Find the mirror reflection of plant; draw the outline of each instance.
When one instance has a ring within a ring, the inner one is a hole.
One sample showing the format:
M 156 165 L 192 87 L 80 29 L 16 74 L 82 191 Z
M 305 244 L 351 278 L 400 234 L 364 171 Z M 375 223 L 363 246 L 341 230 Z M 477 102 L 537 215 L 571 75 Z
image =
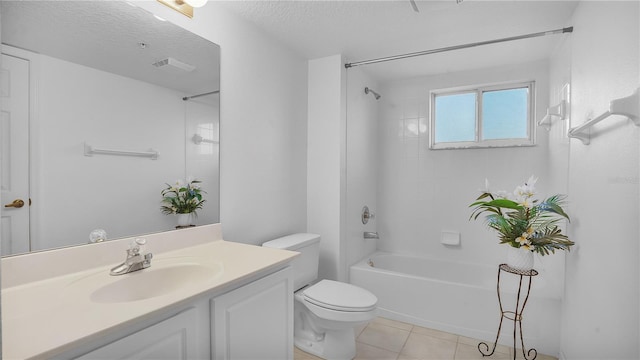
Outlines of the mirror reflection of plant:
M 193 180 L 184 185 L 179 179 L 174 185 L 166 184 L 168 187 L 161 191 L 163 198 L 161 203 L 165 204 L 161 206 L 162 213 L 167 215 L 174 214 L 185 214 L 192 213 L 197 216 L 196 210 L 201 209 L 206 200 L 203 200 L 202 193 L 207 193 L 198 186 L 202 181 Z
M 508 244 L 515 248 L 521 248 L 545 255 L 553 253 L 557 250 L 569 250 L 575 243 L 566 237 L 558 226 L 558 222 L 564 219 L 571 220 L 562 207 L 567 196 L 561 195 L 554 195 L 540 202 L 534 198 L 536 178 L 532 176 L 525 184 L 517 187 L 513 193 L 513 197 L 504 191 L 491 194 L 487 181 L 486 188 L 471 206 L 473 210 L 470 219 L 476 220 L 482 214 L 486 214 L 486 222 L 488 227 L 499 232 L 500 244 Z

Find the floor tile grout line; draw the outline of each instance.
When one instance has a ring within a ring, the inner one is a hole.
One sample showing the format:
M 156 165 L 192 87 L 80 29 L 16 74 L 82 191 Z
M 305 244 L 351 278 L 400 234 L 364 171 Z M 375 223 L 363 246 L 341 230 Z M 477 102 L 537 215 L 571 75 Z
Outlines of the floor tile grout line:
M 400 331 L 404 332 L 408 332 L 408 335 L 399 351 L 397 352 L 392 350 L 369 344 L 364 342 L 358 341 L 358 339 L 360 336 L 366 329 L 368 326 L 374 322 L 368 323 L 365 327 L 356 338 L 356 342 L 377 348 L 386 351 L 394 353 L 396 353 L 396 359 L 401 355 L 402 351 L 403 350 L 414 327 L 414 325 L 410 324 L 411 328 L 410 330 L 403 329 L 399 327 L 389 325 L 380 323 L 378 321 L 377 325 L 392 328 L 394 332 Z
M 409 333 L 396 357 L 396 359 L 400 357 L 401 353 L 402 354 L 405 347 L 410 337 L 413 332 L 413 329 L 416 327 L 413 325 L 411 325 L 411 330 L 410 328 Z

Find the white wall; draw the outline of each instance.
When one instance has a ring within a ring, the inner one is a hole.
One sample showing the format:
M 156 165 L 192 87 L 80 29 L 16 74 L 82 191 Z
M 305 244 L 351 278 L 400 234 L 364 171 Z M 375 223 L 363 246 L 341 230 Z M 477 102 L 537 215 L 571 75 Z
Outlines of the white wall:
M 308 133 L 307 168 L 307 224 L 309 232 L 321 234 L 319 274 L 319 278 L 343 280 L 345 275 L 343 262 L 344 252 L 343 234 L 345 230 L 344 223 L 346 200 L 346 117 L 345 106 L 346 76 L 341 55 L 336 55 L 323 58 L 310 60 L 308 67 Z
M 640 129 L 621 116 L 613 116 L 592 128 L 590 145 L 584 145 L 578 140 L 572 138 L 570 148 L 569 191 L 572 220 L 569 233 L 579 247 L 567 256 L 566 289 L 562 321 L 562 356 L 567 359 L 639 359 L 639 247 L 638 243 L 639 223 L 639 163 Z M 639 85 L 639 2 L 580 2 L 573 16 L 574 32 L 571 39 L 572 127 L 580 124 L 590 117 L 596 116 L 606 111 L 610 100 L 630 95 Z
M 37 113 L 32 119 L 32 193 L 33 203 L 30 209 L 32 216 L 32 250 L 38 250 L 71 245 L 88 241 L 91 230 L 101 227 L 107 231 L 109 238 L 117 238 L 132 234 L 140 234 L 172 229 L 176 221 L 160 212 L 160 192 L 166 184 L 184 178 L 185 143 L 184 103 L 179 92 L 42 55 L 38 62 Z M 160 153 L 157 161 L 146 158 L 98 155 L 90 157 L 84 156 L 84 142 L 98 148 L 143 151 L 152 148 Z
M 204 7 L 195 9 L 194 17 L 190 19 L 155 1 L 135 2 L 142 7 L 219 45 L 221 49 L 221 114 L 220 121 L 221 143 L 221 170 L 220 217 L 226 240 L 258 244 L 278 236 L 306 230 L 306 148 L 307 61 L 272 39 L 253 25 L 241 19 L 224 8 L 223 2 L 211 1 Z
M 368 231 L 373 232 L 377 231 L 377 219 L 370 220 L 366 225 L 361 222 L 361 215 L 363 206 L 367 205 L 372 213 L 377 213 L 377 181 L 378 123 L 378 108 L 380 101 L 375 99 L 373 95 L 364 93 L 364 88 L 369 87 L 377 91 L 379 85 L 360 67 L 354 67 L 347 70 L 347 116 L 346 131 L 347 135 L 346 148 L 347 163 L 346 180 L 346 234 L 344 240 L 346 253 L 344 258 L 348 267 L 376 250 L 377 239 L 363 239 L 363 232 Z

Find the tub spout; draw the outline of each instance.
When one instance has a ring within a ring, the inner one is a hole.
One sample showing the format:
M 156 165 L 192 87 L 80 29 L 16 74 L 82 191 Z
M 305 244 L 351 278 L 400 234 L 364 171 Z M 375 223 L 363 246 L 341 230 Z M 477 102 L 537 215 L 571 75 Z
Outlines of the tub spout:
M 363 235 L 364 239 L 379 239 L 379 236 L 377 232 L 364 232 Z

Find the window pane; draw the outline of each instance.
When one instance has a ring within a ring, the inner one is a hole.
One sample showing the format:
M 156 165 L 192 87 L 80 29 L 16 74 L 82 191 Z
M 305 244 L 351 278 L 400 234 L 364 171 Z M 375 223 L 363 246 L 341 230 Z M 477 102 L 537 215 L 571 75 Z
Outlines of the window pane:
M 527 104 L 528 96 L 528 88 L 513 89 L 483 92 L 482 107 L 482 133 L 483 139 L 503 139 L 528 138 L 527 129 L 527 118 L 528 108 Z
M 435 143 L 445 142 L 475 141 L 476 111 L 476 93 L 464 93 L 466 94 L 444 95 L 437 95 L 435 98 Z

